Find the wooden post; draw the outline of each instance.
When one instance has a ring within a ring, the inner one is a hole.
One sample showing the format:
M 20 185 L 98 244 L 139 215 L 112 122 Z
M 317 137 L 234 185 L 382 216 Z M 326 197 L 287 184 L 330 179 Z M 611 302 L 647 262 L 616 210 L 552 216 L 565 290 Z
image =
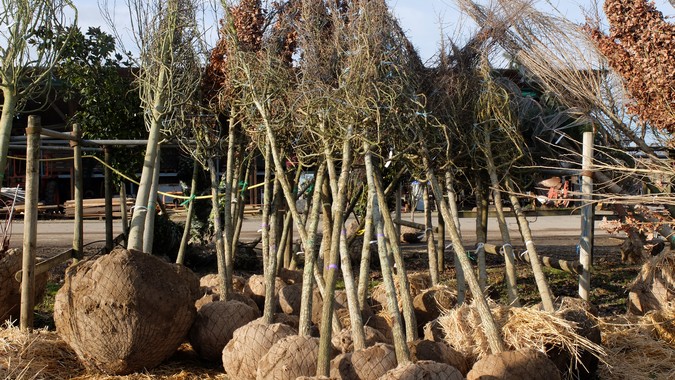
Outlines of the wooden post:
M 83 181 L 82 158 L 82 151 L 80 142 L 81 134 L 80 128 L 78 124 L 73 124 L 72 134 L 76 141 L 70 141 L 70 144 L 73 149 L 73 183 L 74 213 L 73 251 L 73 257 L 75 263 L 83 258 Z
M 583 204 L 582 208 L 581 229 L 582 230 L 579 245 L 580 261 L 583 267 L 583 271 L 579 278 L 579 294 L 582 299 L 589 301 L 590 285 L 590 271 L 592 264 L 593 231 L 594 221 L 594 207 L 592 202 L 593 182 L 593 151 L 594 135 L 593 131 L 587 131 L 583 133 L 583 145 L 582 168 L 581 178 L 582 180 L 582 196 Z
M 112 172 L 110 168 L 111 162 L 111 150 L 110 146 L 104 146 L 104 160 L 105 164 L 104 171 L 104 185 L 105 207 L 105 220 L 106 242 L 106 249 L 108 253 L 113 250 L 113 221 L 112 198 Z
M 126 246 L 128 242 L 128 237 L 129 231 L 127 206 L 126 185 L 124 182 L 121 182 L 120 187 L 120 207 L 121 215 L 122 229 L 124 237 L 124 246 Z
M 39 166 L 41 121 L 39 116 L 30 115 L 28 119 L 28 127 L 26 128 L 27 142 L 26 185 L 24 225 L 22 271 L 20 319 L 20 329 L 24 331 L 32 329 L 33 325 L 35 294 L 35 257 L 37 234 L 37 209 L 39 186 Z

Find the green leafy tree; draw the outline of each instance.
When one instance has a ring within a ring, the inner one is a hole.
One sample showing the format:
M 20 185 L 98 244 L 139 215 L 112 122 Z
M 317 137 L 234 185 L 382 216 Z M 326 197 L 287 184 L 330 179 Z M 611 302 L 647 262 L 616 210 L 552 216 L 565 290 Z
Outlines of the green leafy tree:
M 73 22 L 77 17 L 68 18 L 66 10 L 77 13 L 73 3 L 67 0 L 2 0 L 0 7 L 0 87 L 3 97 L 2 111 L 0 117 L 0 174 L 5 172 L 13 119 L 22 109 L 28 99 L 37 97 L 47 91 L 51 84 L 51 72 L 62 53 L 61 49 L 36 49 L 40 44 L 39 30 L 51 30 L 65 27 L 69 22 Z

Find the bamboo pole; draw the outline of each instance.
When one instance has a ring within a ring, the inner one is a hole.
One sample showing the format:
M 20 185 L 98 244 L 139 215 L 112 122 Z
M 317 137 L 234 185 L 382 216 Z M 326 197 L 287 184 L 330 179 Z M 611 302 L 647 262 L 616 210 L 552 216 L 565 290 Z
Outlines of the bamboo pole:
M 106 164 L 104 168 L 104 186 L 105 208 L 105 219 L 106 243 L 105 247 L 108 252 L 112 251 L 113 247 L 113 221 L 112 198 L 112 172 L 110 168 L 111 162 L 111 146 L 104 146 L 104 161 Z
M 594 214 L 592 199 L 593 185 L 593 144 L 594 134 L 591 130 L 583 132 L 582 165 L 582 198 L 583 200 L 581 226 L 582 232 L 579 243 L 580 251 L 580 261 L 583 267 L 583 271 L 579 278 L 579 294 L 582 299 L 589 301 L 590 285 L 590 272 L 592 265 Z
M 37 209 L 39 186 L 39 167 L 41 118 L 31 114 L 28 119 L 28 126 L 25 131 L 28 138 L 26 172 L 26 186 L 23 247 L 22 270 L 20 320 L 20 329 L 24 331 L 33 329 L 35 297 L 35 266 L 37 231 Z
M 82 158 L 82 152 L 79 140 L 81 133 L 79 124 L 74 123 L 72 134 L 77 140 L 69 142 L 73 150 L 73 178 L 74 184 L 73 188 L 74 206 L 74 220 L 73 243 L 73 262 L 75 263 L 83 258 L 83 181 Z

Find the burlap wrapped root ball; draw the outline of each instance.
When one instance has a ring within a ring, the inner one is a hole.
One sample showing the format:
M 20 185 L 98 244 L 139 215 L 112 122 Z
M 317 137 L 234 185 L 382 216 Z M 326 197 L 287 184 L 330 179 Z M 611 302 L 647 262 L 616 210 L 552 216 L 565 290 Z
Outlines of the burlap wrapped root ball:
M 235 331 L 232 338 L 227 344 L 223 350 L 222 355 L 223 366 L 227 375 L 232 379 L 251 380 L 255 380 L 258 363 L 261 359 L 278 340 L 296 334 L 296 330 L 285 324 L 277 323 L 271 325 L 267 325 L 261 322 L 261 320 L 256 320 L 241 327 Z
M 285 313 L 291 315 L 299 315 L 300 311 L 301 304 L 302 288 L 302 284 L 297 284 L 289 285 L 284 287 L 280 289 L 279 294 L 279 302 L 281 310 Z
M 200 279 L 200 287 L 202 291 L 202 294 L 218 294 L 220 287 L 220 281 L 218 273 L 212 273 L 202 276 Z M 232 287 L 235 293 L 243 293 L 243 291 L 247 281 L 242 276 L 232 275 Z
M 413 363 L 408 363 L 391 370 L 378 379 L 381 380 L 464 380 L 464 376 L 457 369 L 450 365 L 427 360 L 424 360 Z
M 572 322 L 576 333 L 597 345 L 601 345 L 602 341 L 601 336 L 601 332 L 596 318 L 597 312 L 596 308 L 588 302 L 582 299 L 567 297 L 563 297 L 556 301 L 558 308 L 556 315 L 565 320 Z M 568 351 L 566 348 L 555 344 L 550 344 L 546 350 L 546 354 L 554 363 L 561 373 L 568 373 L 570 378 L 585 380 L 594 379 L 599 365 L 599 359 L 594 353 L 584 349 L 579 349 L 576 353 Z
M 359 379 L 366 380 L 375 380 L 397 366 L 397 361 L 394 347 L 390 345 L 381 343 L 376 343 L 374 345 L 361 350 L 354 351 L 351 355 L 351 360 L 353 368 Z
M 351 328 L 345 328 L 338 333 L 332 335 L 331 340 L 334 347 L 339 351 L 343 353 L 352 352 L 354 348 L 353 336 Z M 369 326 L 364 326 L 365 344 L 366 347 L 372 346 L 376 343 L 383 343 L 386 339 L 382 333 L 374 328 Z
M 249 297 L 241 293 L 229 293 L 227 299 L 229 301 L 237 301 L 243 303 L 260 312 L 257 304 Z M 210 293 L 209 294 L 205 294 L 194 303 L 198 311 L 205 305 L 212 302 L 220 301 L 220 294 Z
M 279 271 L 278 277 L 282 280 L 288 285 L 299 284 L 303 283 L 303 272 L 298 270 L 294 270 L 285 268 L 281 268 Z
M 487 355 L 475 363 L 471 370 L 467 375 L 467 380 L 480 380 L 489 379 L 512 380 L 557 380 L 561 379 L 560 373 L 554 363 L 543 353 L 539 351 L 531 349 L 525 349 L 516 351 L 507 351 L 493 355 Z
M 294 380 L 298 377 L 303 376 L 311 376 L 316 375 L 319 348 L 319 338 L 292 335 L 281 339 L 276 342 L 261 359 L 258 365 L 256 375 L 256 380 Z
M 430 361 L 447 364 L 457 369 L 463 376 L 466 375 L 469 370 L 468 363 L 462 354 L 448 346 L 445 342 L 437 342 L 424 339 L 422 340 L 417 340 L 407 343 L 410 353 L 412 362 L 425 361 Z
M 446 286 L 440 285 L 424 290 L 414 297 L 413 304 L 418 325 L 420 328 L 419 334 L 423 336 L 424 332 L 423 329 L 425 325 L 439 317 L 442 313 L 451 309 L 457 304 L 457 297 L 455 291 Z
M 265 279 L 263 275 L 252 275 L 248 280 L 244 288 L 244 294 L 252 299 L 258 306 L 260 310 L 264 310 L 265 292 L 266 287 L 265 283 Z M 287 285 L 284 281 L 277 277 L 275 279 L 275 287 L 274 294 L 275 298 L 274 303 L 275 311 L 280 310 L 280 308 L 278 296 L 281 289 Z
M 254 308 L 243 303 L 233 300 L 231 301 L 220 301 L 212 302 L 203 306 L 199 311 L 196 319 L 190 331 L 189 338 L 192 346 L 201 358 L 210 361 L 220 361 L 222 358 L 222 351 L 225 346 L 232 338 L 234 331 L 240 327 L 256 319 L 260 316 L 257 307 Z
M 118 248 L 94 261 L 85 261 L 66 270 L 64 286 L 58 291 L 55 299 L 54 316 L 57 331 L 64 341 L 70 345 L 87 368 L 111 374 L 126 374 L 156 366 L 172 355 L 185 339 L 196 316 L 195 301 L 199 294 L 199 280 L 190 270 L 182 266 L 167 263 L 159 258 L 143 253 L 134 253 Z
M 643 315 L 650 311 L 666 310 L 672 308 L 675 301 L 675 251 L 667 250 L 652 258 L 643 265 L 640 272 L 629 288 L 629 294 L 627 304 L 629 313 L 637 315 Z
M 424 239 L 425 235 L 424 231 L 412 227 L 406 226 L 401 226 L 401 238 L 402 242 L 410 243 L 411 244 L 420 243 Z
M 22 269 L 22 254 L 20 250 L 16 249 L 9 249 L 0 253 L 0 324 L 7 320 L 15 320 L 19 319 L 21 298 L 21 283 L 15 280 L 15 273 Z M 35 304 L 40 303 L 44 294 L 45 288 L 48 278 L 48 272 L 35 276 Z
M 413 299 L 431 286 L 431 282 L 430 275 L 426 272 L 418 272 L 416 273 L 408 274 L 408 280 L 410 288 L 410 294 Z M 386 310 L 387 306 L 387 292 L 385 284 L 381 283 L 373 288 L 371 294 L 371 298 L 373 302 L 373 311 Z M 394 275 L 394 282 L 399 309 L 402 309 L 402 302 L 400 290 L 400 281 L 398 275 Z

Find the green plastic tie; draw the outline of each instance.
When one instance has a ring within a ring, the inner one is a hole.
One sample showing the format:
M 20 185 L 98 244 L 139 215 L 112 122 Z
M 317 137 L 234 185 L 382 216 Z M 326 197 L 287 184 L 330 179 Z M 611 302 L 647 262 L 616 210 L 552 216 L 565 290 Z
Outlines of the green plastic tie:
M 193 194 L 191 196 L 180 204 L 180 206 L 184 206 L 188 204 L 196 198 L 196 196 L 197 195 Z

